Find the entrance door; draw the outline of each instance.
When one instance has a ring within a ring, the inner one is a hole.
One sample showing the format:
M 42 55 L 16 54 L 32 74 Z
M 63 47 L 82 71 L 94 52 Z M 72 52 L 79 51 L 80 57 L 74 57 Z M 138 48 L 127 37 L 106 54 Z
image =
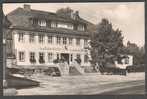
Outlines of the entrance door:
M 65 60 L 69 65 L 69 54 L 63 53 L 61 53 L 61 59 Z

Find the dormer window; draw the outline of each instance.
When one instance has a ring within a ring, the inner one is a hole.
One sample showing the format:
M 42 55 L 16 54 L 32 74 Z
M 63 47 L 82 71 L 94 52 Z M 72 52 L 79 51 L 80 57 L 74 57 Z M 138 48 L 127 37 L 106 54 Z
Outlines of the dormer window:
M 56 22 L 51 22 L 51 27 L 56 28 L 54 27 L 58 27 L 57 26 Z
M 38 20 L 38 25 L 41 26 L 46 26 L 46 20 Z
M 84 25 L 78 25 L 78 30 L 83 31 L 85 30 Z

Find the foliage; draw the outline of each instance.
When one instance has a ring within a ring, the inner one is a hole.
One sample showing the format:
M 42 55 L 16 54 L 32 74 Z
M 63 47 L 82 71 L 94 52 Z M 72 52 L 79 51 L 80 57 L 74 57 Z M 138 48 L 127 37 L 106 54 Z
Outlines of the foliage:
M 113 60 L 117 59 L 117 57 L 121 54 L 123 46 L 123 37 L 120 30 L 118 29 L 114 30 L 112 27 L 112 24 L 106 19 L 102 19 L 102 20 L 98 25 L 97 29 L 97 33 L 92 34 L 91 39 L 90 46 L 91 44 L 91 55 L 92 61 L 90 62 L 94 65 L 92 66 L 95 66 L 97 62 L 98 63 L 101 70 L 104 66 L 105 66 L 107 62 L 113 63 L 114 62 Z
M 144 62 L 145 56 L 145 51 L 144 47 L 139 48 L 135 43 L 130 43 L 132 42 L 128 41 L 127 46 L 124 47 L 124 53 L 130 54 L 133 55 L 133 63 L 134 65 L 145 64 Z
M 69 7 L 65 7 L 67 8 L 62 8 L 57 10 L 56 13 L 59 15 L 67 17 L 70 17 L 73 12 L 73 10 Z

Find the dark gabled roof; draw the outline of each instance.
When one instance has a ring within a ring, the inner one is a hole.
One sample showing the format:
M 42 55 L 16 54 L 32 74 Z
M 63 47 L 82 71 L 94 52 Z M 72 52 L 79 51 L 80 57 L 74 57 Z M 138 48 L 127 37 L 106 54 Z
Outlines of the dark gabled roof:
M 83 20 L 85 19 L 80 18 L 76 20 L 73 19 L 69 17 L 65 17 L 57 14 L 55 13 L 44 11 L 37 10 L 31 9 L 29 10 L 31 11 L 27 11 L 22 8 L 18 7 L 20 8 L 15 9 L 15 10 L 8 14 L 8 16 L 11 15 L 15 14 L 24 15 L 32 16 L 32 18 L 36 17 L 34 18 L 48 19 L 61 21 L 72 22 L 77 22 L 85 24 L 87 24 L 87 21 Z
M 59 21 L 75 23 L 86 24 L 87 26 L 87 30 L 88 32 L 92 32 L 95 31 L 95 25 L 81 18 L 80 18 L 76 20 L 73 19 L 69 17 L 65 17 L 58 15 L 55 13 L 43 11 L 30 9 L 29 11 L 19 7 L 20 8 L 18 8 L 11 12 L 7 15 L 8 17 L 8 18 L 12 24 L 12 26 L 19 27 L 26 27 L 30 28 L 28 27 L 34 28 L 30 26 L 30 22 L 29 22 L 30 20 L 29 19 L 33 18 L 37 18 L 51 20 L 55 20 Z M 63 29 L 64 28 L 60 29 L 62 31 L 63 30 L 65 32 L 75 32 L 75 30 Z M 76 31 L 76 33 L 81 33 L 80 31 Z M 59 29 L 55 28 L 57 29 L 52 29 L 55 30 L 59 30 Z M 49 30 L 51 30 L 50 28 Z
M 12 23 L 8 20 L 7 16 L 4 15 L 4 13 L 2 13 L 3 17 L 3 22 L 2 20 L 3 24 L 3 27 L 7 27 L 6 28 L 10 26 L 11 24 Z

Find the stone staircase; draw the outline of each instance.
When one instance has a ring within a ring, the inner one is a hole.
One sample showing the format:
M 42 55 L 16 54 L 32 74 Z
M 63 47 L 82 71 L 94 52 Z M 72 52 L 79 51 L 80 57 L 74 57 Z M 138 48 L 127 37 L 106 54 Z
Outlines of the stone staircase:
M 84 74 L 84 68 L 81 68 L 81 66 L 79 64 L 75 63 L 70 65 L 69 74 L 72 75 L 80 75 Z
M 84 68 L 80 68 L 82 67 L 78 64 L 74 64 L 76 63 L 69 65 L 65 63 L 60 63 L 58 64 L 57 65 L 58 69 L 59 68 L 61 75 L 61 76 L 74 75 L 80 75 L 84 74 Z
M 69 71 L 69 75 L 81 75 L 83 74 L 79 72 L 76 67 L 70 67 Z
M 68 64 L 62 63 L 61 63 L 57 64 L 57 65 L 60 71 L 62 77 L 63 76 L 69 75 L 69 68 Z

